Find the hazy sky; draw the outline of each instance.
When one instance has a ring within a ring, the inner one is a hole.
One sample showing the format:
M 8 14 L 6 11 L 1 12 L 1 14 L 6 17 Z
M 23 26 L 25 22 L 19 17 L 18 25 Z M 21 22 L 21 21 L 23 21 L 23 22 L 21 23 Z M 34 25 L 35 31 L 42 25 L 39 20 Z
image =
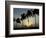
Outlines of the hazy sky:
M 31 11 L 31 9 L 23 8 L 14 8 L 13 10 L 15 18 L 21 17 L 21 14 L 25 13 L 26 14 L 28 9 L 29 10 Z

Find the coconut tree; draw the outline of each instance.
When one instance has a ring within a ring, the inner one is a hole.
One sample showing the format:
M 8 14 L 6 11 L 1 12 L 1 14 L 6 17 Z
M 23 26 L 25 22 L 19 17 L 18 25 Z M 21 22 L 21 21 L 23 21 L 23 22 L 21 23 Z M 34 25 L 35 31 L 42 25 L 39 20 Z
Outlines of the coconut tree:
M 34 9 L 33 13 L 39 15 L 39 9 Z
M 23 21 L 26 17 L 24 12 L 23 14 L 21 14 L 22 25 L 23 25 Z
M 16 21 L 17 23 L 21 23 L 19 18 L 17 18 Z
M 35 27 L 36 25 L 36 14 L 39 15 L 39 9 L 34 9 L 33 13 L 35 16 Z
M 18 27 L 17 23 L 21 23 L 20 20 L 20 18 L 17 18 L 16 21 L 16 27 Z
M 27 17 L 30 16 L 32 16 L 32 14 L 30 10 L 28 10 L 27 13 Z
M 32 16 L 32 14 L 30 10 L 28 10 L 26 16 L 28 19 L 28 25 L 29 23 L 29 18 L 27 17 Z

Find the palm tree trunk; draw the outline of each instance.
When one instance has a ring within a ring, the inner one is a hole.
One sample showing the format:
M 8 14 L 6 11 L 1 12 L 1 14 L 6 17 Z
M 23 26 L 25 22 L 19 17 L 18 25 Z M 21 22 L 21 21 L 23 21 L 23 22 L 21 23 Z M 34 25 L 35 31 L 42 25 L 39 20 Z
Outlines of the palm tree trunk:
M 36 13 L 35 15 L 35 28 L 36 26 Z
M 29 17 L 28 19 L 28 26 L 29 24 Z
M 22 26 L 23 24 L 23 19 L 22 21 Z
M 23 25 L 23 19 L 22 21 L 22 27 Z

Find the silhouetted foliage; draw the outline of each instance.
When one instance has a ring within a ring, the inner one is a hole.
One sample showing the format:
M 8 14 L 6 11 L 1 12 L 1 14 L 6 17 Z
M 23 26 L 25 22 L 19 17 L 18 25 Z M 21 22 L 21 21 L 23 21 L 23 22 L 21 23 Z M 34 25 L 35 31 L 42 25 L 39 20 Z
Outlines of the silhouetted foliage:
M 31 15 L 32 17 L 32 14 L 30 10 L 28 10 L 26 15 L 27 17 Z
M 16 21 L 17 23 L 21 23 L 19 18 L 17 18 Z
M 25 13 L 24 13 L 22 14 L 21 15 L 22 24 L 23 26 L 23 21 L 26 17 Z
M 26 15 L 25 13 L 21 14 L 21 19 L 17 18 L 16 21 L 17 23 L 21 23 L 20 20 L 22 20 L 22 24 L 23 24 L 23 20 L 27 17 L 27 18 L 30 16 L 34 16 L 32 15 L 38 14 L 39 16 L 39 9 L 34 9 L 33 11 L 31 10 L 32 11 L 28 10 Z M 29 23 L 29 19 L 28 18 L 28 23 Z M 36 16 L 34 17 L 36 18 Z M 14 20 L 15 22 L 15 19 Z M 37 19 L 35 19 L 35 20 L 36 20 Z
M 21 20 L 25 19 L 26 17 L 25 13 L 21 14 Z
M 35 14 L 39 15 L 39 9 L 34 9 L 33 14 Z

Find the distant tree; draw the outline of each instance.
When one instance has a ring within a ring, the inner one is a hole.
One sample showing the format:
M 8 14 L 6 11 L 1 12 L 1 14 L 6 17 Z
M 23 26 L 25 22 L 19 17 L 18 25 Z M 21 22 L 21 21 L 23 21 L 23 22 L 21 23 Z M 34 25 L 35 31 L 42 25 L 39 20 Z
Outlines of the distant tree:
M 32 14 L 30 10 L 28 10 L 26 16 L 29 17 L 27 16 L 32 16 Z
M 36 24 L 36 14 L 39 15 L 39 9 L 34 9 L 33 13 L 35 16 L 35 26 Z
M 21 13 L 21 18 L 23 19 L 27 18 L 26 17 L 24 12 L 22 15 Z
M 23 21 L 26 17 L 24 12 L 23 14 L 21 14 L 22 25 L 23 25 Z
M 21 23 L 19 18 L 17 18 L 16 21 L 17 23 Z
M 27 16 L 28 20 L 28 25 L 29 23 L 29 18 L 28 17 L 31 16 L 32 16 L 32 14 L 30 10 L 28 10 L 26 16 Z
M 39 9 L 34 9 L 33 13 L 35 16 L 35 14 L 39 15 Z

